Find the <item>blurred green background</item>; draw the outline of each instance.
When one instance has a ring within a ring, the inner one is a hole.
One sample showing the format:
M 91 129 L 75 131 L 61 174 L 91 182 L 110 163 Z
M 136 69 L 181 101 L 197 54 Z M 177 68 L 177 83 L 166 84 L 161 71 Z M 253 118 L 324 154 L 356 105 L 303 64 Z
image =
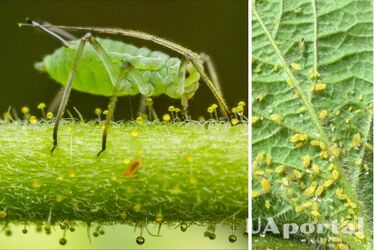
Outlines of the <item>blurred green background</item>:
M 47 76 L 36 71 L 33 67 L 34 62 L 40 61 L 43 57 L 61 46 L 60 42 L 45 33 L 30 27 L 18 28 L 17 23 L 22 22 L 28 17 L 41 21 L 47 21 L 53 24 L 108 27 L 117 27 L 138 30 L 157 35 L 174 41 L 196 52 L 204 52 L 210 55 L 214 61 L 225 96 L 230 106 L 235 106 L 239 100 L 247 100 L 248 40 L 247 0 L 213 1 L 199 1 L 191 0 L 189 1 L 0 1 L 0 23 L 1 27 L 0 52 L 1 56 L 0 67 L 1 72 L 0 91 L 0 113 L 5 112 L 10 104 L 18 110 L 24 105 L 30 106 L 32 113 L 39 114 L 36 105 L 40 102 L 50 103 L 61 86 Z M 73 91 L 67 108 L 71 110 L 73 105 L 83 114 L 86 119 L 94 118 L 95 107 L 106 107 L 108 100 L 104 97 Z M 206 108 L 216 100 L 205 85 L 202 83 L 195 96 L 190 102 L 190 114 L 195 118 L 200 115 L 207 115 Z M 121 97 L 116 114 L 116 119 L 129 119 L 137 111 L 140 97 Z M 153 100 L 159 114 L 165 113 L 169 105 L 179 105 L 179 100 L 175 100 L 162 96 Z M 146 46 L 152 49 L 161 50 L 173 55 L 170 51 L 145 41 L 125 38 L 119 38 L 126 42 L 132 43 L 137 46 Z M 83 33 L 73 33 L 78 36 Z
M 225 96 L 230 106 L 235 106 L 239 100 L 247 100 L 248 88 L 248 4 L 246 0 L 184 1 L 7 1 L 1 0 L 0 5 L 0 24 L 1 28 L 0 51 L 1 58 L 0 63 L 0 114 L 6 111 L 10 105 L 18 110 L 25 105 L 29 106 L 32 113 L 40 115 L 36 107 L 39 102 L 49 103 L 61 87 L 47 76 L 34 70 L 33 64 L 60 46 L 59 42 L 46 34 L 29 27 L 20 28 L 16 25 L 27 17 L 42 21 L 47 21 L 54 24 L 126 28 L 143 31 L 169 39 L 197 52 L 204 52 L 210 55 L 214 61 Z M 68 244 L 63 248 L 120 249 L 180 249 L 247 249 L 247 239 L 242 236 L 242 229 L 238 233 L 238 240 L 235 244 L 228 243 L 229 228 L 220 228 L 217 233 L 217 238 L 213 241 L 203 237 L 204 227 L 193 227 L 184 234 L 177 229 L 164 229 L 162 238 L 153 238 L 146 235 L 146 244 L 139 248 L 135 243 L 136 234 L 131 227 L 123 227 L 108 228 L 107 234 L 89 244 L 84 228 L 79 228 L 76 233 L 67 233 Z M 30 233 L 26 235 L 21 234 L 22 226 L 17 227 L 13 225 L 13 236 L 7 237 L 1 232 L 0 248 L 32 249 L 52 249 L 61 248 L 57 241 L 62 236 L 55 232 L 50 236 L 35 233 L 30 227 Z M 105 107 L 108 102 L 107 98 L 73 91 L 67 108 L 77 107 L 86 119 L 94 118 L 95 107 Z M 200 115 L 207 115 L 206 108 L 216 101 L 206 85 L 202 84 L 190 104 L 190 113 L 195 119 Z M 125 119 L 134 118 L 139 102 L 139 97 L 121 97 L 116 114 L 116 119 Z M 168 105 L 179 105 L 179 101 L 162 96 L 154 99 L 155 107 L 159 114 L 166 112 Z M 121 38 L 123 41 L 171 53 L 161 47 L 141 40 Z M 74 33 L 78 36 L 83 33 Z

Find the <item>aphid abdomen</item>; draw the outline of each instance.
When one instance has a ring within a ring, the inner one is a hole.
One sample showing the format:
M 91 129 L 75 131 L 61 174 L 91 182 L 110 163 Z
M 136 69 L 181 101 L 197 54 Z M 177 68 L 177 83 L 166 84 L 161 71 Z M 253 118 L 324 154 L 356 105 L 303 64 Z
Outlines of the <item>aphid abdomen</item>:
M 200 75 L 190 62 L 185 69 L 181 69 L 182 64 L 180 58 L 170 57 L 162 52 L 156 51 L 152 51 L 146 48 L 140 48 L 121 42 L 108 39 L 97 38 L 97 40 L 109 56 L 115 70 L 119 70 L 124 62 L 128 62 L 133 66 L 126 78 L 122 81 L 122 85 L 117 93 L 118 96 L 141 94 L 145 96 L 156 96 L 164 94 L 172 98 L 180 99 L 184 94 L 188 99 L 193 96 L 199 85 Z M 86 46 L 79 63 L 72 89 L 97 95 L 109 96 L 113 95 L 114 87 L 105 67 L 93 48 L 90 46 Z M 37 69 L 45 71 L 56 81 L 64 85 L 68 80 L 78 45 L 80 40 L 70 41 L 69 48 L 63 47 L 58 49 L 53 53 L 45 57 L 42 63 L 37 63 Z M 185 70 L 189 74 L 185 77 Z
M 182 82 L 179 82 L 179 73 L 181 65 L 181 60 L 177 58 L 169 58 L 167 61 L 165 66 L 157 71 L 151 72 L 151 83 L 155 88 L 155 95 L 165 94 L 170 97 L 175 98 L 180 98 L 183 93 L 184 86 Z
M 158 51 L 152 51 L 147 48 L 142 48 L 138 49 L 134 55 L 126 55 L 124 59 L 125 60 L 126 60 L 132 64 L 134 68 L 145 71 L 146 70 L 153 71 L 158 70 L 164 66 L 169 58 L 170 57 L 166 54 Z
M 73 89 L 84 92 L 99 95 L 109 96 L 113 95 L 113 86 L 108 74 L 103 64 L 92 47 L 90 46 L 86 46 L 78 66 L 76 75 L 73 84 Z M 71 47 L 67 48 L 63 47 L 58 49 L 53 53 L 46 56 L 43 60 L 43 69 L 56 81 L 64 85 L 67 83 L 71 71 L 79 40 L 69 42 Z M 122 62 L 118 61 L 119 62 L 113 62 L 117 68 L 120 68 Z

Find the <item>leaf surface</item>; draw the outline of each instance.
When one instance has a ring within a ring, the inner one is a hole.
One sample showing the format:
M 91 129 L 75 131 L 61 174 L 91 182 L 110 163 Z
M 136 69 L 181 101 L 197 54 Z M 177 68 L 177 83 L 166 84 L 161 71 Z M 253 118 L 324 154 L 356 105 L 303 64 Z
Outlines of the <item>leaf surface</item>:
M 372 185 L 372 165 L 367 163 L 366 150 L 372 143 L 372 67 L 372 3 L 367 0 L 304 0 L 300 1 L 258 0 L 252 4 L 252 112 L 253 120 L 252 131 L 253 219 L 271 217 L 281 224 L 286 221 L 299 222 L 329 223 L 337 219 L 342 224 L 358 223 L 358 217 L 365 218 L 365 238 L 344 234 L 333 235 L 332 230 L 314 237 L 332 248 L 341 243 L 356 248 L 370 249 L 372 238 L 370 228 L 372 217 L 370 210 L 372 193 L 368 186 Z M 332 236 L 341 238 L 342 242 L 332 242 Z M 270 185 L 270 192 L 265 188 L 267 181 Z M 306 238 L 305 234 L 299 237 Z

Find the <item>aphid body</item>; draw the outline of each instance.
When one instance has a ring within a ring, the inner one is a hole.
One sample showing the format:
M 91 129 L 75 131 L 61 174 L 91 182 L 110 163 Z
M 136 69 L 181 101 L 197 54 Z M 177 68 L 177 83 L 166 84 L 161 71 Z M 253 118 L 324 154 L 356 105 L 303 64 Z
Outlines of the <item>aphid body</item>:
M 180 98 L 184 95 L 189 99 L 192 97 L 198 88 L 199 84 L 200 75 L 191 63 L 184 64 L 179 58 L 172 57 L 162 52 L 156 51 L 152 51 L 144 47 L 140 48 L 123 42 L 109 39 L 105 39 L 96 37 L 97 41 L 107 53 L 114 69 L 119 70 L 124 62 L 129 62 L 132 67 L 129 72 L 121 82 L 121 85 L 117 92 L 117 96 L 133 95 L 140 94 L 147 96 L 157 96 L 163 94 L 173 98 Z M 109 96 L 113 95 L 114 87 L 110 78 L 108 71 L 95 50 L 90 46 L 86 46 L 78 66 L 72 88 L 76 90 L 97 95 Z M 67 83 L 73 64 L 80 41 L 80 40 L 68 41 L 68 46 L 60 47 L 51 54 L 45 56 L 42 62 L 36 63 L 35 67 L 39 70 L 46 72 L 56 81 L 64 85 Z
M 156 36 L 141 32 L 114 28 L 82 27 L 56 26 L 45 24 L 40 24 L 28 18 L 25 23 L 18 26 L 32 26 L 41 29 L 59 40 L 65 45 L 51 54 L 44 57 L 43 61 L 34 65 L 38 70 L 46 72 L 55 80 L 65 86 L 54 125 L 53 134 L 53 146 L 51 150 L 51 155 L 57 146 L 57 136 L 59 124 L 67 104 L 71 89 L 98 95 L 111 96 L 102 137 L 102 148 L 97 155 L 98 156 L 105 151 L 109 127 L 115 108 L 118 96 L 141 94 L 148 97 L 164 94 L 175 99 L 181 99 L 184 115 L 187 115 L 188 101 L 194 94 L 198 88 L 200 78 L 205 82 L 217 100 L 224 115 L 229 116 L 230 112 L 222 95 L 218 81 L 209 79 L 218 79 L 209 55 L 203 54 L 199 55 L 188 49 L 169 41 Z M 109 39 L 98 38 L 90 32 L 95 32 L 103 34 L 114 34 L 129 37 L 133 37 L 150 41 L 168 48 L 178 53 L 183 59 L 171 57 L 164 53 L 157 51 L 152 51 L 144 47 L 140 48 L 126 43 Z M 80 39 L 75 39 L 73 35 L 68 33 L 63 29 L 86 31 L 85 35 Z M 63 33 L 68 34 L 71 40 L 67 41 L 60 35 Z M 208 65 L 210 78 L 205 72 L 203 64 Z

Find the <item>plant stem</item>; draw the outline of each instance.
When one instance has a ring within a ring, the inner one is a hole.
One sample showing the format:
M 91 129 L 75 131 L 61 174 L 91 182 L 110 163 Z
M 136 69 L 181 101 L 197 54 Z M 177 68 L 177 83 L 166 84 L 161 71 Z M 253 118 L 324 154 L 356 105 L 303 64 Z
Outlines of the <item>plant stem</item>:
M 248 197 L 247 188 L 247 169 L 248 165 L 247 152 L 247 124 L 233 127 L 229 124 L 178 123 L 113 124 L 110 129 L 108 149 L 99 157 L 95 155 L 100 149 L 102 125 L 93 123 L 72 123 L 64 121 L 59 130 L 58 145 L 52 157 L 49 151 L 52 145 L 52 125 L 47 122 L 39 122 L 35 124 L 26 124 L 8 123 L 0 125 L 0 210 L 3 216 L 0 220 L 14 222 L 28 221 L 37 223 L 48 219 L 50 208 L 52 222 L 67 220 L 76 220 L 88 222 L 97 221 L 103 223 L 154 221 L 160 214 L 165 222 L 186 222 L 207 224 L 234 223 L 244 225 L 247 214 Z M 130 177 L 123 175 L 136 161 L 141 162 Z

